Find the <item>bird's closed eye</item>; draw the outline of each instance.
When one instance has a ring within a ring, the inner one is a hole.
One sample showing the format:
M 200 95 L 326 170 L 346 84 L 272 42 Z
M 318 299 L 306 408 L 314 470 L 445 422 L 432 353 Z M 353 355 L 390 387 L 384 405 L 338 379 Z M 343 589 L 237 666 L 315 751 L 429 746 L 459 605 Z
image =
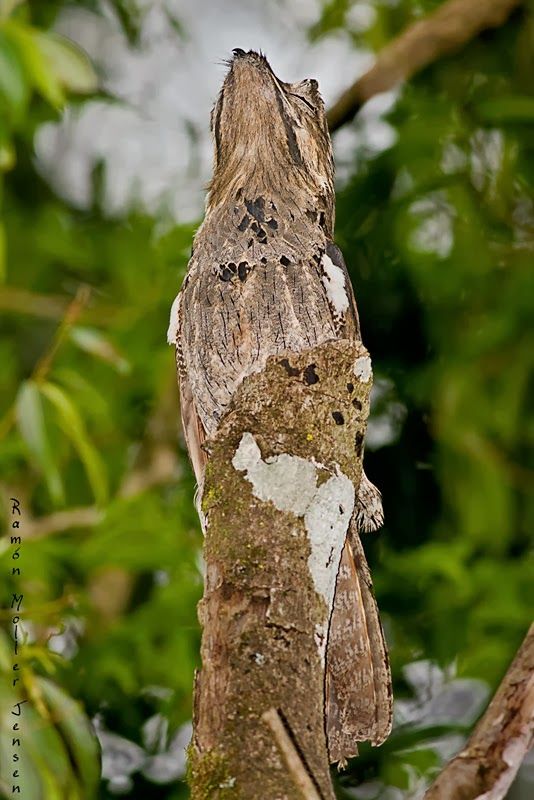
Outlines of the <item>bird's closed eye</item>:
M 289 92 L 290 96 L 296 97 L 304 103 L 305 103 L 308 108 L 312 111 L 315 112 L 315 108 L 307 99 L 300 95 L 295 93 L 290 93 Z

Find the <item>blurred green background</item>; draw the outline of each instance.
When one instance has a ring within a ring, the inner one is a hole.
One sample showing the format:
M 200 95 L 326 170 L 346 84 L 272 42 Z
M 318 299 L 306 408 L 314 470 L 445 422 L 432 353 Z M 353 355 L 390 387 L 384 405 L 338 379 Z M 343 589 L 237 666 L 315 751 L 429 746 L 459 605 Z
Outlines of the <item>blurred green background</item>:
M 11 708 L 22 697 L 30 698 L 21 720 L 23 744 L 20 782 L 28 800 L 125 797 L 176 800 L 187 797 L 183 749 L 190 735 L 191 689 L 201 640 L 195 608 L 202 591 L 200 528 L 192 505 L 194 484 L 181 437 L 173 351 L 164 343 L 169 309 L 185 271 L 209 163 L 207 139 L 209 106 L 192 119 L 196 91 L 212 99 L 224 73 L 216 64 L 235 46 L 259 46 L 247 40 L 247 30 L 264 26 L 264 48 L 277 70 L 292 45 L 303 56 L 282 79 L 302 78 L 301 67 L 320 80 L 330 101 L 393 36 L 441 3 L 436 0 L 228 3 L 222 29 L 216 3 L 200 2 L 196 11 L 179 2 L 23 2 L 0 0 L 0 328 L 0 497 L 4 522 L 11 524 L 11 496 L 22 501 L 20 576 L 11 577 L 13 547 L 8 535 L 0 540 L 1 607 L 0 652 L 0 794 L 11 796 Z M 390 648 L 397 702 L 394 734 L 380 750 L 368 748 L 337 778 L 339 797 L 390 800 L 418 797 L 445 759 L 458 749 L 509 664 L 533 616 L 532 471 L 527 459 L 534 433 L 526 396 L 534 351 L 531 330 L 534 295 L 534 14 L 525 2 L 500 29 L 486 32 L 461 51 L 430 66 L 399 90 L 370 103 L 334 137 L 339 178 L 336 233 L 355 285 L 364 339 L 374 360 L 375 386 L 366 457 L 367 474 L 383 491 L 386 523 L 382 533 L 365 539 Z M 12 688 L 13 632 L 9 607 L 13 591 L 23 592 L 21 682 Z M 508 796 L 524 800 L 534 795 L 534 762 L 529 761 Z M 173 106 L 173 76 L 185 75 L 190 93 Z M 145 151 L 136 149 L 136 124 L 151 125 Z M 102 778 L 89 721 L 96 727 L 103 753 Z M 171 120 L 166 139 L 158 115 L 163 107 Z M 144 92 L 135 93 L 137 69 L 142 71 Z M 156 77 L 145 78 L 152 59 L 157 62 Z M 176 62 L 164 62 L 169 47 L 176 48 Z

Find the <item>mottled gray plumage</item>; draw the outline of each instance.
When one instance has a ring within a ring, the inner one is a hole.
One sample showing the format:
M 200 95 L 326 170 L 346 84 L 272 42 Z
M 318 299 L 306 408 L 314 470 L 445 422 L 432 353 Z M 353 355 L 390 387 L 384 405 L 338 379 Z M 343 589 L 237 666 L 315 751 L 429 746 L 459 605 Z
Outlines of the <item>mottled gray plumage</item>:
M 333 242 L 334 208 L 333 162 L 323 103 L 314 80 L 289 85 L 277 79 L 263 55 L 237 50 L 211 117 L 215 151 L 214 175 L 208 195 L 206 217 L 195 238 L 194 248 L 182 289 L 172 311 L 168 339 L 176 343 L 184 430 L 197 481 L 201 487 L 206 458 L 201 442 L 216 431 L 237 387 L 246 376 L 263 368 L 269 356 L 306 349 L 338 338 L 361 340 L 355 297 L 341 252 Z M 380 493 L 363 475 L 352 531 L 343 553 L 327 652 L 327 729 L 331 761 L 340 761 L 357 752 L 356 741 L 367 739 L 379 744 L 389 733 L 391 718 L 390 678 L 385 647 L 369 575 L 357 530 L 374 530 L 382 524 Z

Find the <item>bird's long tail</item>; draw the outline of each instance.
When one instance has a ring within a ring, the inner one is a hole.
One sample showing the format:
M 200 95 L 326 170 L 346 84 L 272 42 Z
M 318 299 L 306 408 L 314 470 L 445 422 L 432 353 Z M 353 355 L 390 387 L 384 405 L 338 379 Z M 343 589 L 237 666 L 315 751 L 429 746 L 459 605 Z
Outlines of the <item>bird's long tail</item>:
M 390 733 L 392 717 L 392 697 L 390 668 L 384 636 L 373 591 L 370 573 L 360 539 L 353 521 L 342 555 L 336 586 L 336 591 L 328 638 L 326 661 L 326 729 L 330 762 L 343 765 L 347 758 L 358 755 L 357 741 L 369 741 L 375 745 L 381 744 Z

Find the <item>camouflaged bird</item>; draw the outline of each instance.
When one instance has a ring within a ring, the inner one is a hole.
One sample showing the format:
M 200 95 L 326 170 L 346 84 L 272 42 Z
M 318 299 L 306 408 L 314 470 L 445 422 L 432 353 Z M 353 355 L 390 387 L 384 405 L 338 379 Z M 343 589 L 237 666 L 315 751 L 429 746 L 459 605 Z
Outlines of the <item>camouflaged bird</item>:
M 333 241 L 334 212 L 333 157 L 323 103 L 315 79 L 292 84 L 279 81 L 263 55 L 237 49 L 212 113 L 211 126 L 215 144 L 214 173 L 209 189 L 205 220 L 197 233 L 187 275 L 172 308 L 168 338 L 176 347 L 183 427 L 192 464 L 201 493 L 206 457 L 201 444 L 215 433 L 238 386 L 247 375 L 263 369 L 269 356 L 310 348 L 337 339 L 361 340 L 356 302 L 342 254 Z M 391 685 L 387 653 L 359 532 L 378 528 L 382 523 L 381 495 L 363 473 L 357 504 L 341 560 L 328 639 L 326 669 L 326 727 L 330 761 L 341 762 L 357 753 L 357 741 L 366 740 L 378 745 L 388 736 L 391 725 Z

